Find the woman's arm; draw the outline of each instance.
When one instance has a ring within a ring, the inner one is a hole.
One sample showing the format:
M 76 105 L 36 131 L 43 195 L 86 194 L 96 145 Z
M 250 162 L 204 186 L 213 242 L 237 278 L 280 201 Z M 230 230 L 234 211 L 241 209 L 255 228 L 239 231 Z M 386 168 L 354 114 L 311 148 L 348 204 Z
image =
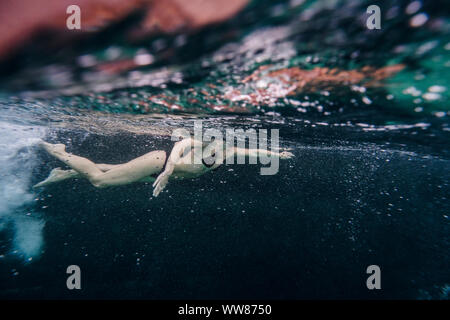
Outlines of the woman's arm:
M 181 160 L 187 149 L 192 149 L 190 148 L 201 146 L 201 142 L 195 140 L 191 138 L 187 138 L 175 143 L 175 144 L 167 161 L 164 171 L 158 176 L 153 184 L 154 189 L 153 196 L 157 197 L 162 190 L 164 189 L 167 184 L 169 179 L 173 172 L 176 164 Z

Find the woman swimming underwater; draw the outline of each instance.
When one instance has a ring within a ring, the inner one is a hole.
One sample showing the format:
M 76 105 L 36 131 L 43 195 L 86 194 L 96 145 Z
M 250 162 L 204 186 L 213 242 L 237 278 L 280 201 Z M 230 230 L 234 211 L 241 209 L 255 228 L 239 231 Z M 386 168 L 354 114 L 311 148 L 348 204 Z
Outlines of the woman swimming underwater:
M 175 143 L 169 157 L 167 157 L 166 152 L 161 150 L 153 151 L 132 160 L 126 163 L 114 165 L 108 164 L 96 164 L 86 158 L 67 153 L 64 144 L 51 144 L 43 141 L 39 144 L 51 155 L 62 161 L 73 169 L 65 170 L 58 168 L 52 170 L 48 178 L 33 187 L 42 187 L 49 184 L 72 178 L 86 178 L 96 187 L 103 188 L 103 187 L 123 185 L 135 182 L 153 182 L 153 194 L 156 198 L 166 186 L 170 178 L 180 179 L 197 177 L 217 168 L 225 162 L 228 157 L 243 156 L 251 158 L 256 158 L 261 155 L 286 159 L 293 157 L 292 153 L 285 151 L 280 153 L 262 149 L 248 149 L 233 147 L 224 148 L 224 144 L 212 142 L 206 148 L 210 156 L 205 158 L 203 150 L 204 143 L 191 138 L 187 138 Z M 200 155 L 201 162 L 194 161 L 196 155 Z

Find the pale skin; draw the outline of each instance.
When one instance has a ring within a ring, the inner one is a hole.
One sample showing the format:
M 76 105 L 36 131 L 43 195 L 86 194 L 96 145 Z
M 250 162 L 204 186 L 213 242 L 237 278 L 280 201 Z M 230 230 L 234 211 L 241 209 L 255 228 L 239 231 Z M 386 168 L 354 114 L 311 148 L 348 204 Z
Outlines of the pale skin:
M 175 179 L 192 178 L 200 176 L 207 172 L 215 169 L 224 163 L 228 157 L 239 155 L 251 158 L 256 157 L 261 154 L 282 159 L 288 159 L 294 157 L 292 153 L 285 151 L 280 153 L 262 149 L 246 149 L 234 147 L 223 148 L 222 144 L 212 143 L 205 149 L 213 156 L 217 153 L 223 152 L 221 157 L 214 158 L 212 163 L 211 158 L 206 166 L 203 162 L 197 163 L 193 161 L 196 154 L 201 153 L 203 143 L 191 138 L 187 138 L 175 143 L 166 163 L 166 152 L 161 150 L 153 151 L 136 158 L 126 163 L 114 165 L 110 164 L 97 164 L 86 158 L 74 155 L 65 151 L 65 144 L 51 144 L 43 141 L 39 144 L 50 154 L 72 168 L 66 171 L 58 168 L 52 170 L 48 178 L 33 187 L 39 187 L 73 178 L 86 178 L 96 187 L 101 188 L 129 184 L 135 182 L 153 182 L 153 194 L 156 198 L 168 183 L 169 179 Z M 156 178 L 151 176 L 157 174 L 161 172 Z M 162 172 L 165 161 L 166 164 Z

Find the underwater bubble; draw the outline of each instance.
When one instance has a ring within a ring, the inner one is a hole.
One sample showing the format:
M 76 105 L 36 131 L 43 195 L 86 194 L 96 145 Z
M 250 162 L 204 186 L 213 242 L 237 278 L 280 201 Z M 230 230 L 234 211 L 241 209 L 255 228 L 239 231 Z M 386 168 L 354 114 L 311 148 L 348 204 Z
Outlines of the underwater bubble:
M 416 88 L 412 86 L 413 87 L 409 87 L 402 91 L 402 93 L 410 95 L 417 97 L 421 95 L 422 92 Z
M 429 86 L 428 91 L 431 92 L 436 93 L 440 93 L 446 91 L 446 88 L 444 86 L 434 85 L 430 87 Z
M 410 26 L 413 27 L 419 27 L 425 24 L 428 20 L 428 15 L 425 13 L 421 13 L 414 16 L 410 19 Z
M 143 51 L 139 50 L 137 55 L 134 57 L 134 61 L 136 64 L 137 65 L 142 66 L 151 64 L 154 62 L 154 58 L 153 55 L 150 54 L 145 51 Z
M 436 116 L 436 117 L 441 118 L 445 116 L 446 114 L 445 112 L 441 111 L 437 112 L 432 113 Z
M 409 3 L 405 10 L 406 13 L 410 15 L 414 14 L 419 11 L 422 6 L 422 5 L 421 1 L 414 1 L 410 3 Z
M 120 57 L 122 53 L 122 51 L 119 47 L 113 46 L 112 46 L 105 50 L 105 55 L 108 60 L 114 60 Z
M 77 61 L 80 66 L 85 68 L 90 67 L 91 67 L 97 64 L 97 60 L 96 60 L 95 56 L 94 56 L 90 54 L 86 54 L 78 57 Z
M 429 92 L 422 95 L 422 96 L 425 100 L 432 101 L 441 99 L 441 95 L 437 93 L 431 92 Z
M 428 52 L 436 47 L 440 43 L 436 40 L 434 41 L 430 41 L 423 44 L 417 48 L 416 53 L 416 54 L 421 55 L 422 55 Z

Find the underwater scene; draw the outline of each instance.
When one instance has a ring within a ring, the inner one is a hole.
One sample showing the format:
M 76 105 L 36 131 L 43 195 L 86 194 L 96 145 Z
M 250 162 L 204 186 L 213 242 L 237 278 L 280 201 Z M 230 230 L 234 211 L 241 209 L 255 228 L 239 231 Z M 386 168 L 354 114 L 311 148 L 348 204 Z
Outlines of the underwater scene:
M 450 292 L 450 8 L 448 1 L 414 0 L 276 0 L 151 0 L 113 1 L 19 0 L 0 2 L 0 299 L 390 299 L 449 300 Z M 211 164 L 205 156 L 196 164 L 182 164 L 180 159 L 193 155 L 196 141 L 174 140 L 174 131 L 195 134 L 200 125 L 202 132 L 257 132 L 259 139 L 255 146 L 244 140 L 239 148 L 224 149 L 227 157 L 243 155 L 244 163 L 217 160 L 216 149 Z M 270 163 L 260 157 L 267 146 Z

